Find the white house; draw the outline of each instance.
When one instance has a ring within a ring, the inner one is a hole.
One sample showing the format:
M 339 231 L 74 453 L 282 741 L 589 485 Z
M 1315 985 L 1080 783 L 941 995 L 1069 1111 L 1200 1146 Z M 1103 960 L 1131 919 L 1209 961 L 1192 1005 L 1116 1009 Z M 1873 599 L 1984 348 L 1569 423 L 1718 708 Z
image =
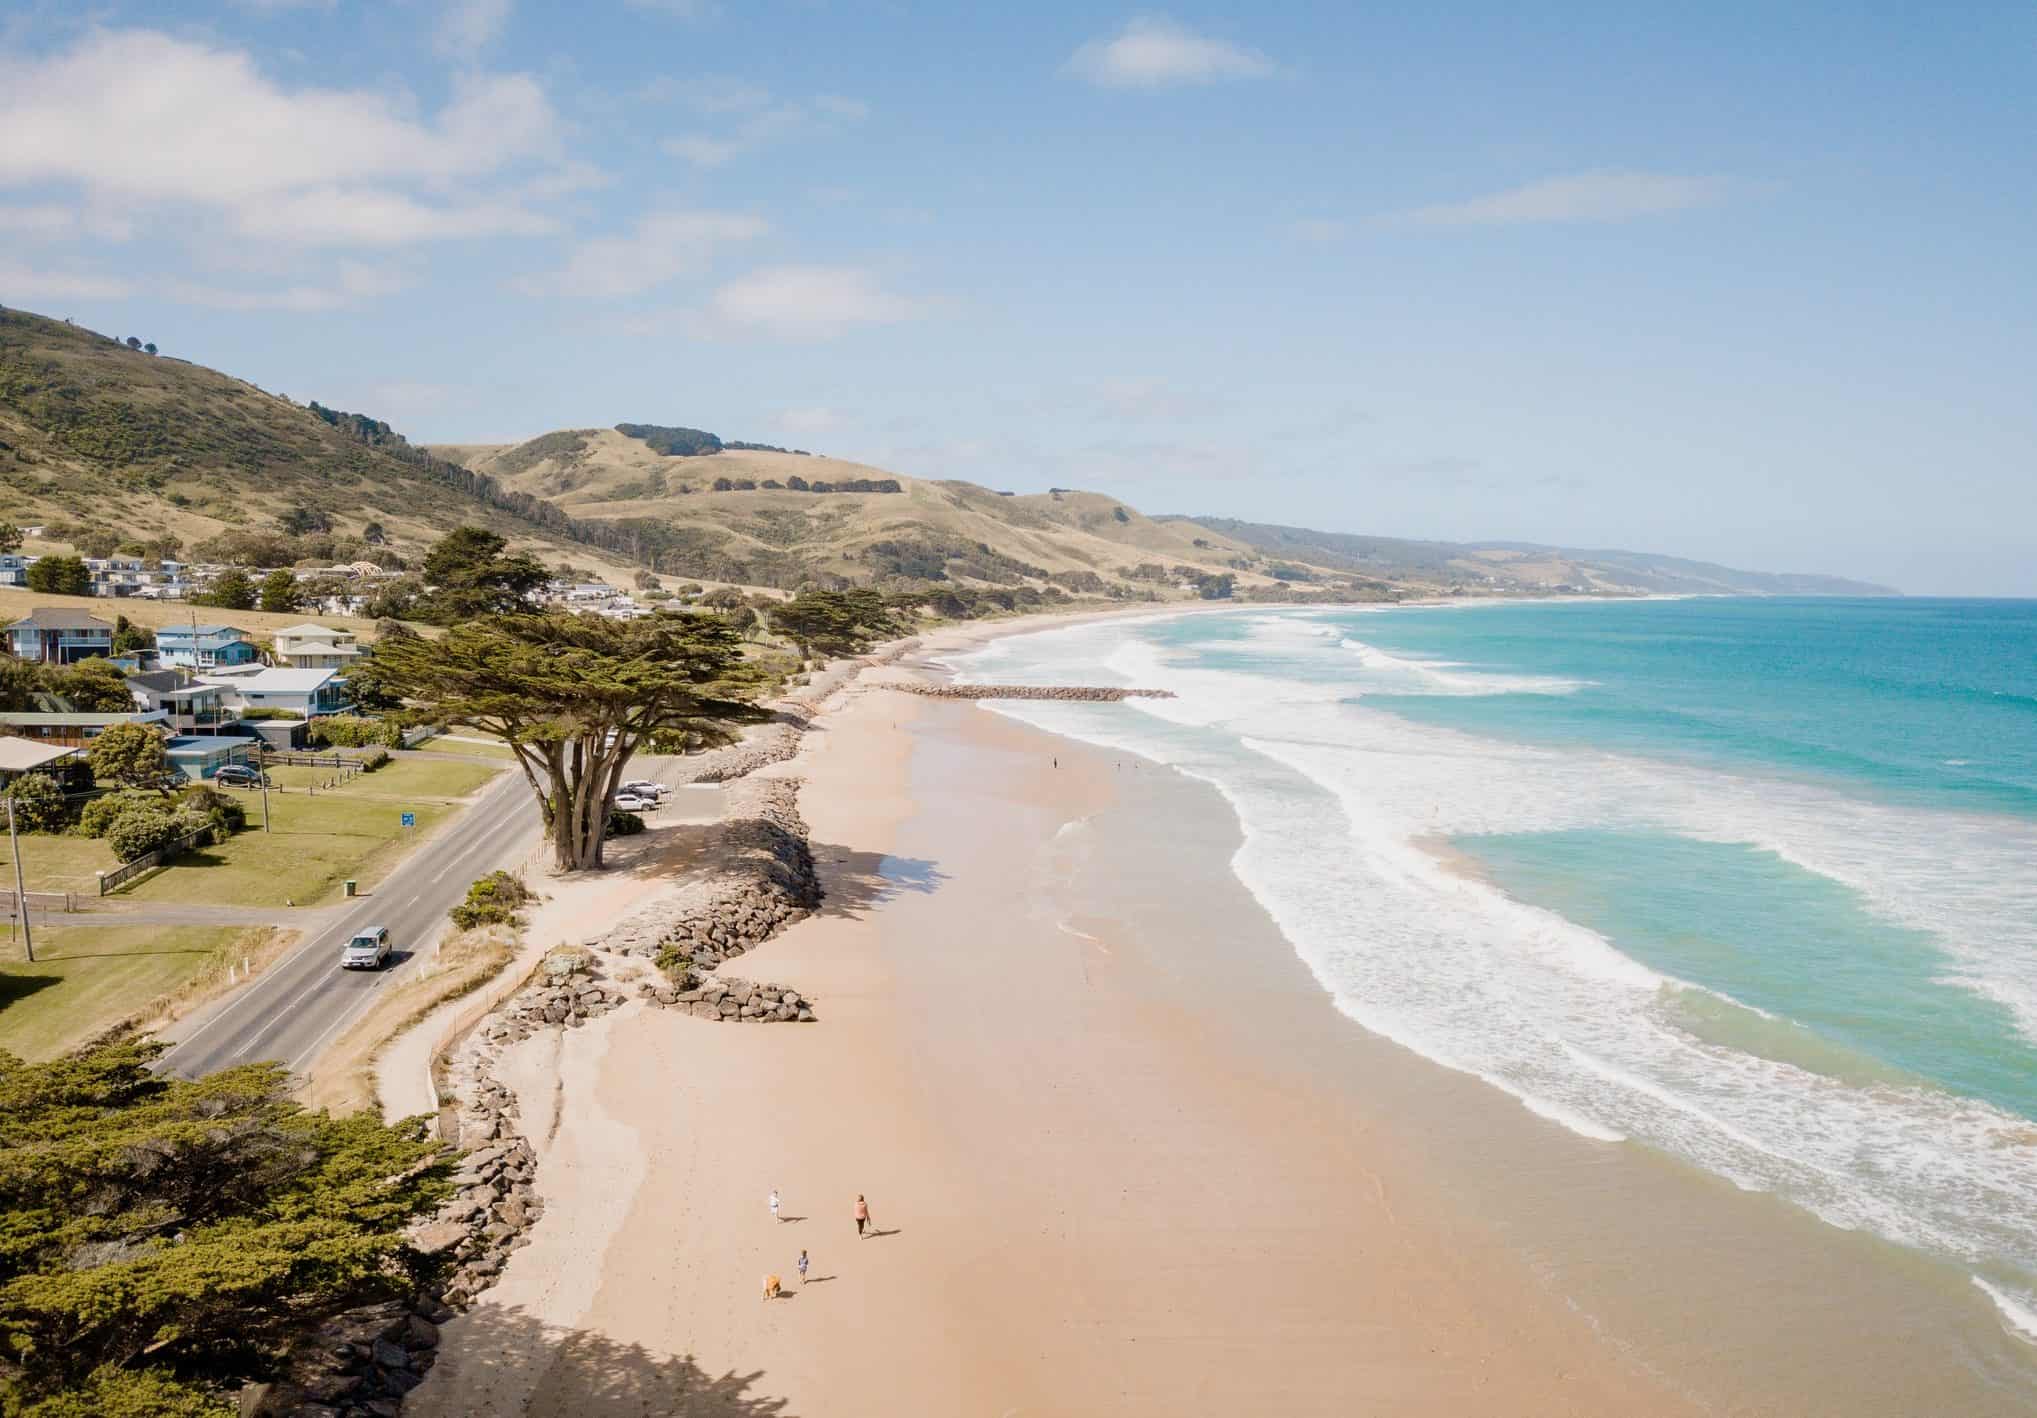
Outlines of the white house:
M 306 623 L 274 632 L 274 658 L 284 666 L 297 669 L 323 669 L 344 670 L 357 662 L 364 654 L 358 643 L 358 636 L 352 631 L 328 628 L 314 623 Z
M 199 675 L 200 682 L 222 688 L 227 705 L 244 710 L 281 710 L 307 718 L 340 712 L 347 708 L 347 699 L 337 671 L 323 668 L 265 668 L 253 673 Z

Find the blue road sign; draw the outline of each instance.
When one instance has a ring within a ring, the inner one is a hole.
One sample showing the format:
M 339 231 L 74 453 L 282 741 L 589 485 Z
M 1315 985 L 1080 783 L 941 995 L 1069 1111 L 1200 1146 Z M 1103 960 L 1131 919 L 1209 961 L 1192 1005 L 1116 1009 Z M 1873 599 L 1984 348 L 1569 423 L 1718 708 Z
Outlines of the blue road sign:
M 416 824 L 416 817 L 414 812 L 409 811 L 401 812 L 401 826 L 404 828 L 414 828 Z

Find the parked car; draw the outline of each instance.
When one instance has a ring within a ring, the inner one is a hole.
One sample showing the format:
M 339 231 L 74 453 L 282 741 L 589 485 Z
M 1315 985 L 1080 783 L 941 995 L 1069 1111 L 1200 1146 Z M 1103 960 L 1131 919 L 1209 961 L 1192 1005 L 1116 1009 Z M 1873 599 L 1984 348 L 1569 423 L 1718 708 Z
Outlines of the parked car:
M 341 964 L 343 969 L 380 969 L 388 963 L 392 952 L 390 936 L 387 927 L 369 927 L 355 934 L 343 949 Z
M 653 800 L 661 800 L 668 790 L 664 785 L 650 780 L 637 780 L 622 784 L 620 791 Z
M 247 765 L 237 764 L 229 764 L 220 768 L 215 775 L 215 781 L 226 786 L 256 788 L 264 783 L 264 776 L 259 769 Z
M 655 798 L 646 797 L 626 790 L 618 793 L 612 805 L 615 810 L 630 812 L 642 812 L 655 810 L 658 804 Z

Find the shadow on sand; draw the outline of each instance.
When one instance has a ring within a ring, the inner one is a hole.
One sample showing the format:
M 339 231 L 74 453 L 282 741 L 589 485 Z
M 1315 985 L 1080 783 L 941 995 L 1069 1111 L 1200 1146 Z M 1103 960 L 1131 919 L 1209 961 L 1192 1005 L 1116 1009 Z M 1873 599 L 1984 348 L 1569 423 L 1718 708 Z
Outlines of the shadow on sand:
M 826 893 L 819 913 L 852 918 L 896 896 L 907 893 L 931 894 L 949 879 L 933 861 L 860 850 L 829 843 L 813 842 L 810 847 Z
M 482 1304 L 448 1328 L 447 1346 L 426 1381 L 405 1404 L 406 1412 L 437 1418 L 483 1413 L 569 1415 L 573 1418 L 642 1418 L 667 1414 L 674 1418 L 791 1418 L 787 1401 L 756 1392 L 762 1372 L 710 1374 L 686 1355 L 667 1355 L 584 1331 L 564 1330 L 544 1324 L 520 1309 Z

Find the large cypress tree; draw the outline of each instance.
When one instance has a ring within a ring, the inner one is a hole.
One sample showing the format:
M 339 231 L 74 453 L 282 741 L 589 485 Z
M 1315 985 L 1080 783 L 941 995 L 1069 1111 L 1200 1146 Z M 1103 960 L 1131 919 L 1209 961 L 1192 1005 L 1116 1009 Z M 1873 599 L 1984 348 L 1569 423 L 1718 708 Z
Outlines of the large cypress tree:
M 408 634 L 384 635 L 369 666 L 356 673 L 376 695 L 401 697 L 419 719 L 480 729 L 502 737 L 512 749 L 538 802 L 561 870 L 599 868 L 609 808 L 630 757 L 651 737 L 681 733 L 703 742 L 724 741 L 734 725 L 765 717 L 754 703 L 766 677 L 743 661 L 739 634 L 716 616 L 664 615 L 633 621 L 556 612 L 483 617 L 454 627 L 439 641 Z

